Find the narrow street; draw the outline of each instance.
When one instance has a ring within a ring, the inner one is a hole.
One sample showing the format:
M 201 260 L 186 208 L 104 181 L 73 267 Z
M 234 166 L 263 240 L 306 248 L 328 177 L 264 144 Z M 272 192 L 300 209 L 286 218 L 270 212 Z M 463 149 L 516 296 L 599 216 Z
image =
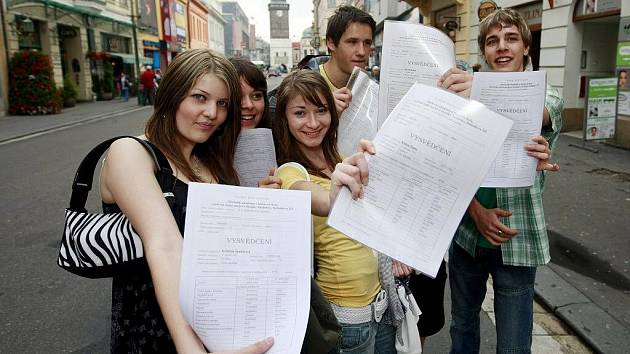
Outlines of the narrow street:
M 78 277 L 64 271 L 56 265 L 56 261 L 63 222 L 63 212 L 69 201 L 71 182 L 80 161 L 93 146 L 107 138 L 119 135 L 142 135 L 144 123 L 151 113 L 151 107 L 140 107 L 132 102 L 111 101 L 85 104 L 62 115 L 32 117 L 4 118 L 0 124 L 11 124 L 12 130 L 5 129 L 0 137 L 0 150 L 5 166 L 0 173 L 3 183 L 0 188 L 5 198 L 1 211 L 5 217 L 0 230 L 0 253 L 3 263 L 0 278 L 4 285 L 0 293 L 0 315 L 3 319 L 0 334 L 3 339 L 0 346 L 0 352 L 57 353 L 104 353 L 109 351 L 109 324 L 111 279 L 94 280 Z M 533 352 L 586 353 L 590 352 L 570 330 L 545 308 L 536 304 Z M 489 292 L 481 314 L 482 352 L 494 352 L 496 339 L 491 291 Z M 444 353 L 449 351 L 450 296 L 447 282 L 445 298 L 446 326 L 436 335 L 426 340 L 425 353 Z M 99 188 L 94 188 L 88 202 L 90 210 L 100 210 Z M 268 81 L 270 90 L 277 86 L 283 78 L 273 78 Z

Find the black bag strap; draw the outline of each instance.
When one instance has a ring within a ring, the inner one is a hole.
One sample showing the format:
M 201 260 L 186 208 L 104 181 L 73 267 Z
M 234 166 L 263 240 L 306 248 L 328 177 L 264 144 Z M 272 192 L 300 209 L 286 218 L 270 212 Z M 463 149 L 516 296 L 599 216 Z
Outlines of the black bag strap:
M 146 141 L 133 136 L 119 136 L 107 140 L 101 143 L 92 149 L 81 162 L 73 180 L 71 197 L 69 209 L 77 211 L 86 212 L 85 206 L 90 189 L 91 191 L 96 166 L 101 157 L 114 141 L 123 138 L 130 138 L 135 140 L 141 144 L 148 152 L 152 158 L 159 174 L 173 174 L 168 161 L 161 151 L 152 144 Z M 165 186 L 161 186 L 163 190 Z

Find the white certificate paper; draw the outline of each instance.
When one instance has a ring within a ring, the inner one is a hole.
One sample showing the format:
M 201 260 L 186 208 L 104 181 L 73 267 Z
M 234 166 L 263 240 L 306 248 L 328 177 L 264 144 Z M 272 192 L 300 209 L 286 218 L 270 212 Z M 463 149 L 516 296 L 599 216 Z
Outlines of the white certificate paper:
M 385 21 L 382 56 L 381 81 L 379 100 L 378 127 L 382 126 L 383 122 L 412 85 L 416 82 L 431 86 L 436 86 L 441 75 L 449 69 L 456 67 L 454 44 L 452 40 L 441 31 L 433 27 L 413 23 L 393 21 Z
M 234 160 L 234 167 L 239 176 L 240 186 L 253 187 L 257 187 L 259 181 L 263 178 L 269 175 L 269 171 L 273 168 L 277 167 L 275 150 L 272 133 L 270 129 L 262 128 L 246 129 L 241 130 L 236 146 Z
M 374 141 L 376 155 L 368 156 L 369 184 L 364 189 L 364 197 L 353 201 L 347 188 L 342 189 L 328 218 L 329 225 L 352 238 L 372 248 L 435 278 L 441 262 L 462 217 L 510 129 L 512 122 L 487 108 L 480 103 L 466 99 L 444 90 L 416 83 L 396 107 L 378 133 Z
M 201 183 L 190 183 L 189 187 L 180 280 L 180 302 L 184 315 L 210 352 L 235 350 L 271 336 L 276 340 L 269 353 L 299 353 L 303 342 L 309 311 L 311 250 L 310 217 L 310 192 L 238 187 Z
M 370 78 L 365 71 L 355 67 L 352 73 L 347 86 L 352 91 L 352 99 L 349 107 L 345 109 L 340 118 L 338 133 L 338 149 L 342 156 L 349 156 L 356 152 L 358 148 L 360 140 L 365 139 L 372 140 L 376 134 L 377 128 L 379 84 Z
M 532 143 L 531 138 L 541 133 L 546 87 L 546 71 L 529 71 L 527 72 L 479 72 L 474 75 L 470 98 L 479 101 L 492 110 L 510 119 L 514 122 L 509 134 L 482 184 L 483 187 L 528 187 L 533 185 L 536 174 L 537 159 L 528 155 L 524 145 Z

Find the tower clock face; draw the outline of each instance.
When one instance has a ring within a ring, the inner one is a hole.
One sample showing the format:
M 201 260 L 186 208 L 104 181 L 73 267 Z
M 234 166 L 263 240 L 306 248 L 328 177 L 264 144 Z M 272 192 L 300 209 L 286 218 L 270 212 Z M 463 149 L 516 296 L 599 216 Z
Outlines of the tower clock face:
M 280 10 L 276 10 L 276 16 L 281 17 L 283 16 L 284 12 L 285 11 Z

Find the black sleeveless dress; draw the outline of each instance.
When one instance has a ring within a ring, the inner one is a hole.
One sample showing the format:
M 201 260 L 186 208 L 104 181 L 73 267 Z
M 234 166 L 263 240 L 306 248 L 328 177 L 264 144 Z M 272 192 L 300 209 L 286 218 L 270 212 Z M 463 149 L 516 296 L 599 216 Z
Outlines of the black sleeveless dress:
M 176 353 L 174 343 L 166 325 L 157 301 L 150 273 L 146 259 L 143 258 L 137 262 L 132 271 L 122 275 L 113 276 L 112 293 L 111 339 L 110 347 L 112 353 L 132 353 L 136 354 L 157 353 Z M 175 196 L 172 211 L 181 234 L 184 234 L 185 215 L 188 185 L 173 176 L 173 192 Z M 107 213 L 120 211 L 117 205 L 103 203 L 103 211 Z

